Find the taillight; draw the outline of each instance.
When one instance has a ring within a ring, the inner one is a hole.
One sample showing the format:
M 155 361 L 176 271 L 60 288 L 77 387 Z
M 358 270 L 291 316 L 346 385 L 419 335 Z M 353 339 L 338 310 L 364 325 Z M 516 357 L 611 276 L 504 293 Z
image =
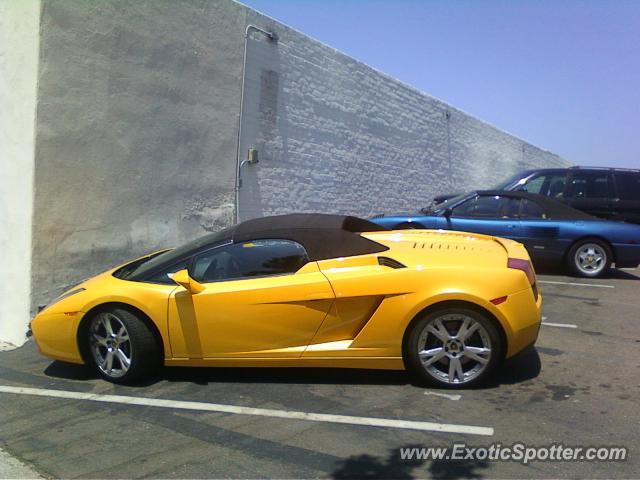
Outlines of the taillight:
M 532 265 L 530 261 L 528 260 L 513 258 L 508 258 L 507 267 L 523 271 L 526 275 L 529 281 L 530 285 L 535 285 L 536 281 L 536 277 L 535 272 Z

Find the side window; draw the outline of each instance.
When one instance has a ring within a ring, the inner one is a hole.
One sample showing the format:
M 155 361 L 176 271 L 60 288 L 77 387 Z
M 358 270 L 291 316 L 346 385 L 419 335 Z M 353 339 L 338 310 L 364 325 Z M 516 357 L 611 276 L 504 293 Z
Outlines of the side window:
M 569 198 L 582 199 L 607 198 L 609 195 L 609 175 L 607 171 L 598 172 L 576 171 L 573 174 L 569 190 Z
M 300 244 L 288 240 L 270 239 L 268 240 L 259 240 L 223 246 L 213 249 L 200 255 L 194 260 L 190 274 L 195 280 L 205 283 L 245 278 L 289 274 L 294 273 L 308 262 L 308 257 L 304 248 Z
M 524 185 L 523 190 L 531 193 L 543 195 L 555 198 L 563 198 L 566 184 L 566 173 L 554 173 L 552 174 L 541 175 L 532 179 Z
M 460 204 L 452 209 L 452 217 L 471 217 L 476 203 L 477 197 L 473 197 Z
M 540 194 L 544 184 L 547 176 L 541 175 L 532 179 L 527 182 L 519 189 L 531 193 Z
M 495 218 L 499 216 L 499 212 L 501 204 L 501 197 L 497 196 L 480 196 L 477 200 L 472 216 L 476 218 Z
M 558 198 L 563 198 L 565 188 L 567 181 L 567 173 L 548 173 L 544 175 L 539 175 L 525 183 L 520 190 L 531 193 L 535 193 L 549 197 Z
M 632 201 L 640 201 L 640 173 L 632 172 L 615 172 L 615 178 L 618 191 L 617 195 L 621 200 Z
M 519 218 L 520 214 L 520 199 L 516 198 L 505 197 L 501 197 L 501 203 L 499 213 L 500 218 L 508 219 L 512 219 Z
M 171 274 L 187 268 L 188 266 L 188 260 L 184 260 L 179 262 L 148 278 L 146 281 L 153 283 L 166 284 L 170 284 L 175 285 L 169 276 Z
M 528 199 L 523 199 L 521 207 L 521 218 L 530 219 L 546 219 L 548 218 L 545 212 L 541 206 L 535 202 Z
M 453 217 L 490 218 L 517 218 L 519 215 L 519 199 L 500 196 L 478 196 L 458 206 L 453 209 Z
M 548 175 L 545 184 L 543 188 L 539 193 L 543 195 L 558 199 L 564 197 L 564 193 L 566 188 L 566 183 L 567 175 L 564 173 L 560 174 L 556 174 Z
M 472 216 L 475 218 L 517 218 L 519 214 L 519 200 L 513 198 L 501 196 L 480 196 L 477 200 Z

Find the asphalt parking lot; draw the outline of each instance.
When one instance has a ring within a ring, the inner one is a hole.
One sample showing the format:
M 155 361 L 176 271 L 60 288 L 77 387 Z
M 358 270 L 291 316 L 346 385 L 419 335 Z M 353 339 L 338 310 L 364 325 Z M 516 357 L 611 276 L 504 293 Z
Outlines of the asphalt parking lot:
M 214 477 L 342 477 L 440 478 L 521 477 L 631 478 L 640 472 L 638 453 L 640 405 L 640 270 L 623 270 L 601 279 L 577 279 L 554 272 L 539 274 L 540 289 L 544 297 L 544 320 L 536 350 L 507 363 L 491 383 L 475 390 L 456 391 L 428 389 L 416 384 L 407 373 L 353 370 L 267 369 L 163 369 L 152 381 L 135 387 L 115 386 L 97 379 L 87 368 L 50 361 L 38 355 L 33 341 L 16 350 L 0 353 L 0 387 L 26 387 L 38 390 L 38 395 L 0 392 L 0 447 L 47 477 L 121 478 L 134 477 L 191 478 Z M 629 458 L 624 462 L 534 462 L 530 464 L 474 460 L 400 460 L 400 447 L 450 446 L 456 441 L 480 447 L 494 443 L 539 446 L 561 443 L 566 446 L 628 446 Z M 141 404 L 105 403 L 106 395 L 126 396 Z M 183 400 L 211 406 L 210 411 L 186 409 Z M 363 417 L 389 420 L 388 426 L 370 426 Z M 408 428 L 400 420 L 430 423 L 424 429 Z M 51 390 L 87 394 L 61 398 L 52 397 Z M 462 433 L 434 431 L 446 423 Z M 305 416 L 290 411 L 325 415 Z M 234 407 L 221 412 L 220 405 Z M 168 402 L 145 401 L 159 398 Z

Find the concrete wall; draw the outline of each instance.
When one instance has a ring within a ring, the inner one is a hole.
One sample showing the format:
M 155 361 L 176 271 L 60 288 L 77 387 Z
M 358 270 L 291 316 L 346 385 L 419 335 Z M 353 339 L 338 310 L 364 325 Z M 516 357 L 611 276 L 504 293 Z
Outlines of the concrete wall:
M 76 281 L 151 250 L 174 245 L 233 222 L 236 151 L 245 9 L 231 1 L 193 0 L 140 0 L 130 1 L 44 0 L 42 13 L 41 50 L 37 135 L 35 211 L 33 230 L 33 304 L 45 303 Z
M 275 30 L 279 37 L 278 43 L 267 42 L 263 35 L 253 33 L 248 41 L 245 99 L 240 153 L 251 147 L 259 149 L 260 164 L 243 167 L 239 218 L 297 211 L 343 212 L 363 215 L 411 209 L 427 204 L 432 194 L 492 184 L 513 171 L 532 166 L 563 165 L 564 161 L 490 126 L 231 0 L 44 0 L 41 17 L 32 258 L 32 307 L 45 303 L 84 278 L 153 249 L 173 245 L 234 222 L 236 160 L 245 26 L 254 24 Z
M 0 341 L 18 345 L 24 342 L 29 316 L 29 297 L 31 289 L 30 269 L 33 178 L 34 137 L 40 8 L 40 2 L 36 0 L 5 0 L 0 3 L 0 251 L 3 257 L 0 266 Z
M 240 219 L 298 211 L 329 211 L 367 216 L 372 214 L 411 211 L 429 204 L 435 194 L 492 186 L 513 173 L 527 168 L 568 165 L 562 158 L 527 143 L 371 68 L 337 51 L 255 12 L 250 12 L 248 22 L 273 30 L 279 37 L 277 44 L 268 41 L 264 35 L 254 34 L 248 44 L 245 96 L 242 135 L 242 152 L 251 147 L 259 149 L 260 164 L 243 167 L 240 195 Z

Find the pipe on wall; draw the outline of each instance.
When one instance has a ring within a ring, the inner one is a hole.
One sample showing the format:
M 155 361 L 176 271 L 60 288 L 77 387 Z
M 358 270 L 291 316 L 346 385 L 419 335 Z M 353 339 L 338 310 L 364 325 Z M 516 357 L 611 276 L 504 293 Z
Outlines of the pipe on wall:
M 243 120 L 245 81 L 247 56 L 248 42 L 249 36 L 252 30 L 263 34 L 272 42 L 277 42 L 277 37 L 275 33 L 266 30 L 254 24 L 248 24 L 245 30 L 244 39 L 241 90 L 238 127 L 237 148 L 236 168 L 235 191 L 235 223 L 239 222 L 239 196 L 241 185 L 241 167 L 245 164 L 241 160 L 242 118 Z

